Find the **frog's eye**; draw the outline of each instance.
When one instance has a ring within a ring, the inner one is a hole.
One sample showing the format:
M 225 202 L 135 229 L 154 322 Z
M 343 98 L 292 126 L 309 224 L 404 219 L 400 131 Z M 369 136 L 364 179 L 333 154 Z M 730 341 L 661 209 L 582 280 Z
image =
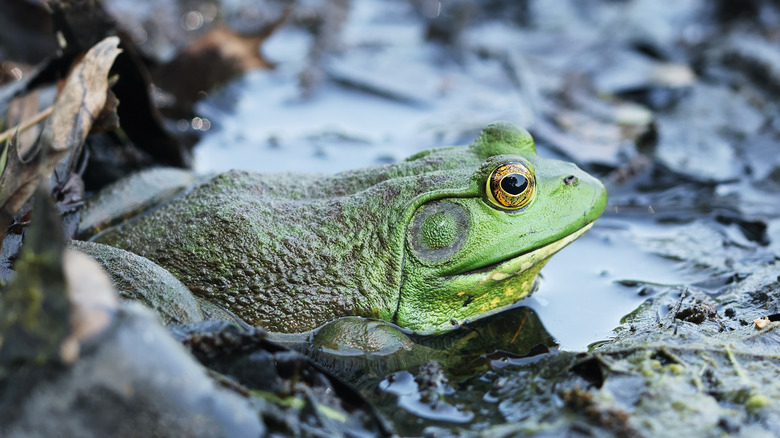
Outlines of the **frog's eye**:
M 486 188 L 487 196 L 491 203 L 502 209 L 509 210 L 516 210 L 525 207 L 532 200 L 535 189 L 535 182 L 533 174 L 529 168 L 520 162 L 509 162 L 501 165 L 494 170 L 490 175 L 488 179 Z

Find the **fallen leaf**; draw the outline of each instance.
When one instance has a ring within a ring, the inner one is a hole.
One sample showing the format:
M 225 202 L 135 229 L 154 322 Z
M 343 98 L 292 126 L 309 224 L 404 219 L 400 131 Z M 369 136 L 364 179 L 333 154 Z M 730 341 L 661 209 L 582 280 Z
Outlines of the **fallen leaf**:
M 767 317 L 762 317 L 764 318 L 759 318 L 754 320 L 753 322 L 758 329 L 762 329 L 767 326 L 771 322 L 769 318 Z
M 31 196 L 38 184 L 40 177 L 50 175 L 61 161 L 70 154 L 71 158 L 76 157 L 97 116 L 102 112 L 106 104 L 109 84 L 108 72 L 120 51 L 118 47 L 119 41 L 118 37 L 108 37 L 90 49 L 71 71 L 51 111 L 51 116 L 45 121 L 40 140 L 40 150 L 33 156 L 26 156 L 21 153 L 17 135 L 8 140 L 0 152 L 0 230 L 5 231 L 13 222 L 14 215 Z
M 63 48 L 63 57 L 67 57 L 69 52 L 83 51 L 105 37 L 118 36 L 122 53 L 114 62 L 112 72 L 121 79 L 110 89 L 121 103 L 116 112 L 121 122 L 123 140 L 110 146 L 101 146 L 108 154 L 120 156 L 132 162 L 139 154 L 148 154 L 154 164 L 179 167 L 189 167 L 191 162 L 191 153 L 182 139 L 174 137 L 166 128 L 151 95 L 152 85 L 145 58 L 138 50 L 129 35 L 119 28 L 116 19 L 109 14 L 102 5 L 106 2 L 75 0 L 52 0 L 47 3 L 52 10 L 55 34 Z M 137 170 L 150 164 L 145 158 L 143 163 L 135 163 L 132 170 Z M 101 122 L 95 122 L 99 131 L 106 125 Z M 186 76 L 192 75 L 193 71 L 187 71 Z M 115 165 L 110 161 L 109 166 Z
M 98 116 L 102 112 L 107 100 L 108 83 L 108 73 L 115 59 L 121 51 L 118 47 L 119 37 L 108 37 L 90 49 L 82 60 L 71 72 L 56 102 L 50 118 L 50 123 L 46 124 L 43 135 L 45 140 L 53 151 L 60 151 L 80 147 Z
M 270 33 L 284 21 L 286 14 L 267 28 L 256 33 L 247 35 L 240 34 L 226 27 L 216 27 L 200 38 L 194 41 L 180 54 L 170 62 L 157 69 L 154 73 L 155 84 L 173 96 L 175 100 L 173 107 L 174 112 L 184 114 L 190 111 L 192 106 L 208 92 L 247 71 L 254 69 L 270 68 L 271 64 L 263 58 L 260 52 L 260 46 Z M 196 70 L 198 74 L 190 74 Z
M 9 126 L 19 127 L 19 134 L 18 139 L 20 146 L 20 154 L 23 156 L 30 156 L 32 148 L 36 145 L 37 139 L 40 133 L 40 128 L 39 124 L 42 119 L 39 115 L 39 93 L 36 88 L 27 93 L 16 97 L 9 102 L 8 109 L 5 116 L 6 120 L 4 125 Z M 9 134 L 13 134 L 13 130 L 9 130 Z M 0 134 L 0 142 L 4 136 Z

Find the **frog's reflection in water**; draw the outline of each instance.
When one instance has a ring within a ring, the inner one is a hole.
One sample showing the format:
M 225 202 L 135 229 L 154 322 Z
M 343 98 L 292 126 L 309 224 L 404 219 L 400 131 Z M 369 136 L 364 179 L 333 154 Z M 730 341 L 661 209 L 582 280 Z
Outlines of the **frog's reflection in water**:
M 431 361 L 436 361 L 446 368 L 450 374 L 466 377 L 488 367 L 497 368 L 533 359 L 534 357 L 557 349 L 558 344 L 545 328 L 535 311 L 531 308 L 519 305 L 484 318 L 466 322 L 448 332 L 435 335 L 421 335 L 412 333 L 386 321 L 355 317 L 340 318 L 308 333 L 296 335 L 271 335 L 271 339 L 302 352 L 333 373 L 358 386 L 369 385 L 396 371 L 415 369 Z

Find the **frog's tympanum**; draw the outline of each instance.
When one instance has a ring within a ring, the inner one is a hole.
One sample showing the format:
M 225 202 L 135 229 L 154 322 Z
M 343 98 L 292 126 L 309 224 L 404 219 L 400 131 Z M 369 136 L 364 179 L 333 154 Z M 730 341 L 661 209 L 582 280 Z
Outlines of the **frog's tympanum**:
M 307 174 L 260 174 L 235 170 L 216 176 L 163 206 L 100 235 L 96 240 L 144 256 L 177 276 L 196 295 L 229 310 L 247 322 L 278 332 L 303 332 L 345 315 L 381 318 L 417 332 L 435 333 L 512 304 L 531 293 L 539 270 L 553 254 L 584 233 L 605 208 L 607 196 L 602 183 L 569 163 L 538 157 L 530 134 L 506 122 L 489 125 L 472 145 L 423 151 L 399 163 L 327 175 Z

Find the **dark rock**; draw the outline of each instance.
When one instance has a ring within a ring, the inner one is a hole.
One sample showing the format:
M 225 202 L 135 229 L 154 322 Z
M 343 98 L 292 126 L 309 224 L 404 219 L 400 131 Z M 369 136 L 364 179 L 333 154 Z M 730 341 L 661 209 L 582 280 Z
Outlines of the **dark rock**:
M 153 316 L 140 307 L 130 306 L 120 311 L 112 328 L 84 348 L 84 355 L 70 367 L 50 370 L 45 380 L 28 368 L 16 368 L 5 378 L 13 381 L 35 379 L 27 393 L 15 401 L 13 408 L 5 407 L 6 420 L 0 427 L 4 436 L 46 437 L 55 436 L 91 437 L 126 436 L 257 437 L 263 435 L 265 429 L 248 399 L 218 387 L 198 364 L 154 320 Z

